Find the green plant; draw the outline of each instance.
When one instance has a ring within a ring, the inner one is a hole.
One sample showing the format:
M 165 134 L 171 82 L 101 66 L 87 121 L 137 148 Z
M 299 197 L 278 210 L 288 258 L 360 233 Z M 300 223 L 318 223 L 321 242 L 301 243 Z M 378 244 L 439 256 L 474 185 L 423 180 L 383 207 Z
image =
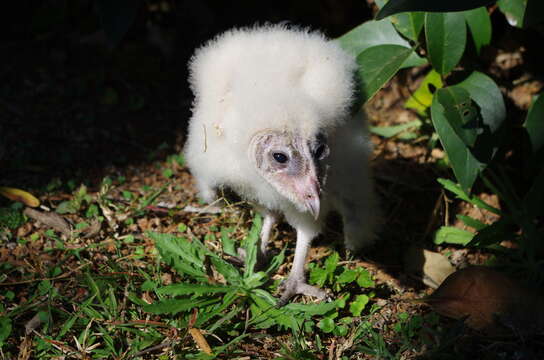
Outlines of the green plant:
M 91 196 L 87 192 L 87 187 L 82 184 L 78 189 L 78 190 L 73 193 L 72 199 L 65 201 L 61 202 L 56 208 L 56 212 L 60 214 L 74 214 L 78 212 L 82 206 L 90 204 L 92 200 Z
M 494 79 L 476 69 L 478 53 L 491 42 L 493 29 L 487 6 L 495 1 L 477 0 L 430 2 L 415 0 L 378 0 L 377 5 L 381 8 L 375 20 L 364 23 L 337 39 L 342 46 L 356 57 L 360 68 L 358 72 L 363 103 L 371 98 L 395 73 L 404 68 L 428 63 L 430 70 L 418 89 L 405 103 L 406 107 L 415 110 L 419 117 L 416 121 L 389 128 L 371 128 L 376 134 L 387 137 L 395 136 L 405 139 L 414 138 L 417 130 L 426 127 L 432 130 L 428 145 L 435 147 L 437 138 L 446 154 L 445 162 L 452 170 L 457 183 L 443 179 L 439 180 L 446 190 L 453 192 L 458 198 L 499 215 L 501 219 L 489 225 L 464 216 L 459 217 L 466 225 L 474 229 L 476 233 L 449 227 L 440 228 L 434 241 L 471 246 L 492 248 L 503 253 L 512 253 L 498 245 L 504 239 L 517 240 L 521 246 L 514 257 L 525 264 L 524 268 L 533 274 L 542 273 L 542 261 L 535 255 L 543 252 L 540 238 L 544 235 L 541 218 L 544 213 L 544 169 L 541 157 L 544 151 L 544 124 L 541 120 L 544 113 L 544 101 L 541 96 L 534 100 L 523 126 L 524 138 L 528 144 L 522 156 L 524 176 L 530 185 L 528 191 L 513 185 L 518 173 L 508 170 L 503 164 L 505 154 L 512 150 L 512 124 L 506 121 L 506 109 L 500 89 Z M 497 6 L 515 27 L 527 27 L 544 20 L 543 4 L 537 0 L 499 0 Z M 472 193 L 478 179 L 478 185 L 496 194 L 505 205 L 502 210 L 492 208 Z M 469 36 L 474 47 L 467 46 Z
M 270 284 L 270 276 L 282 263 L 284 259 L 283 251 L 272 258 L 267 268 L 262 271 L 256 269 L 257 259 L 257 249 L 261 224 L 261 218 L 257 216 L 251 229 L 243 244 L 245 252 L 244 269 L 240 269 L 223 259 L 221 255 L 211 251 L 197 238 L 188 239 L 167 234 L 149 233 L 163 260 L 171 266 L 181 277 L 181 282 L 163 287 L 155 286 L 154 291 L 159 299 L 151 304 L 144 306 L 145 311 L 156 314 L 178 314 L 185 327 L 192 321 L 191 326 L 215 333 L 225 332 L 233 336 L 242 336 L 248 327 L 263 329 L 269 328 L 288 329 L 295 332 L 312 329 L 313 323 L 312 318 L 329 314 L 344 306 L 346 297 L 339 297 L 336 301 L 313 304 L 305 304 L 293 303 L 277 308 L 277 300 L 270 292 L 277 284 Z M 226 251 L 233 253 L 234 246 L 225 229 L 222 233 L 223 246 Z M 247 313 L 249 317 L 244 321 L 232 321 Z M 221 353 L 226 348 L 216 348 L 215 354 Z

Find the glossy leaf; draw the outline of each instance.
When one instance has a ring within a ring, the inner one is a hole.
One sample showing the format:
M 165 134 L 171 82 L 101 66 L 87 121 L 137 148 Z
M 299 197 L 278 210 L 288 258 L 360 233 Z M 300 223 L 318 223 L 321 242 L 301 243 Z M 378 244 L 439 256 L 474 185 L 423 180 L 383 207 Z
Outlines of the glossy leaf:
M 455 119 L 448 119 L 448 115 L 452 114 L 452 110 L 445 107 L 439 100 L 441 96 L 434 96 L 431 108 L 431 116 L 434 127 L 439 136 L 441 142 L 450 160 L 454 173 L 464 192 L 468 193 L 476 178 L 485 165 L 476 159 L 469 149 L 450 124 Z M 439 89 L 437 95 L 441 92 L 446 91 L 443 89 Z
M 404 12 L 424 11 L 429 12 L 445 12 L 469 10 L 494 3 L 497 0 L 468 0 L 446 1 L 413 0 L 389 0 L 377 14 L 376 19 L 380 20 L 388 16 L 399 13 Z
M 506 116 L 506 111 L 501 91 L 495 82 L 485 74 L 475 71 L 468 77 L 457 85 L 464 88 L 469 92 L 472 99 L 479 105 L 484 124 L 489 127 L 492 132 L 497 131 L 503 122 Z
M 426 111 L 431 105 L 434 93 L 438 89 L 443 87 L 443 83 L 440 74 L 433 70 L 431 70 L 426 76 L 421 83 L 418 88 L 406 102 L 404 107 L 409 108 L 416 110 L 418 114 L 425 115 Z
M 384 85 L 392 78 L 401 67 L 405 60 L 409 57 L 413 50 L 400 45 L 381 45 L 369 48 L 363 51 L 357 58 L 357 62 L 359 66 L 358 75 L 361 82 L 361 93 L 364 103 L 368 100 Z
M 473 103 L 469 93 L 464 88 L 457 86 L 453 86 L 441 89 L 436 94 L 438 100 L 443 106 L 445 111 L 444 115 L 447 119 L 450 125 L 460 139 L 469 147 L 473 147 L 476 141 L 477 136 L 482 132 L 478 110 Z
M 368 21 L 360 25 L 338 38 L 337 40 L 344 49 L 355 57 L 368 48 L 381 45 L 399 45 L 407 48 L 411 48 L 410 43 L 400 36 L 389 19 L 381 21 Z M 402 67 L 418 66 L 426 63 L 426 59 L 420 58 L 414 51 L 402 65 Z
M 524 17 L 526 12 L 527 0 L 498 0 L 497 4 L 499 8 L 505 15 L 510 25 L 517 27 L 522 27 L 524 22 Z
M 424 23 L 425 14 L 422 12 L 410 12 L 408 13 L 403 13 L 395 15 L 391 17 L 391 21 L 397 30 L 398 31 L 407 38 L 413 41 L 417 42 L 421 31 L 423 27 Z
M 482 47 L 489 44 L 491 40 L 492 33 L 492 29 L 490 17 L 486 8 L 485 7 L 481 7 L 476 9 L 470 10 L 463 12 L 466 21 L 468 26 L 478 54 Z
M 429 54 L 429 59 L 435 70 L 442 75 L 449 73 L 459 62 L 464 52 L 466 43 L 466 30 L 465 19 L 462 13 L 427 13 L 425 16 L 425 33 L 427 44 L 427 50 Z

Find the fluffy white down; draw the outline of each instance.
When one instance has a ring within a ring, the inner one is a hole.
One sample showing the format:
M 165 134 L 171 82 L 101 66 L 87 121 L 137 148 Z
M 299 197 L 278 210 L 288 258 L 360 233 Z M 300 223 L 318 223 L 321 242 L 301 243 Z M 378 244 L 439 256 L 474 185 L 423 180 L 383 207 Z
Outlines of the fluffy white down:
M 269 209 L 281 211 L 293 226 L 306 228 L 317 233 L 320 226 L 309 216 L 300 213 L 257 173 L 247 154 L 251 138 L 257 132 L 264 129 L 273 129 L 293 131 L 309 138 L 315 137 L 318 131 L 325 131 L 331 136 L 336 128 L 345 124 L 353 103 L 355 62 L 353 58 L 342 50 L 337 43 L 327 40 L 321 33 L 275 25 L 235 30 L 222 34 L 197 50 L 190 63 L 190 81 L 195 97 L 185 152 L 186 160 L 195 178 L 203 200 L 210 202 L 216 198 L 215 189 L 224 186 L 230 187 L 245 199 L 256 202 Z M 366 164 L 363 169 L 363 196 L 368 200 L 370 188 Z M 366 163 L 368 147 L 359 161 Z M 345 164 L 347 173 L 352 164 Z M 335 207 L 330 200 L 324 201 Z

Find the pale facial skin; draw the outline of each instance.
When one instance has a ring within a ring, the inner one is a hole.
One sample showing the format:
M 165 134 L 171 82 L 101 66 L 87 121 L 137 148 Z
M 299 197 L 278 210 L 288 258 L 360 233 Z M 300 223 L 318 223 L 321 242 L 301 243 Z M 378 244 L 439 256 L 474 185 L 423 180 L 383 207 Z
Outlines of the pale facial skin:
M 250 154 L 260 174 L 281 194 L 293 202 L 299 209 L 307 211 L 317 220 L 320 209 L 320 196 L 324 178 L 321 163 L 329 154 L 329 149 L 323 136 L 318 136 L 312 141 L 306 141 L 299 136 L 290 132 L 282 131 L 264 130 L 253 137 L 250 148 Z

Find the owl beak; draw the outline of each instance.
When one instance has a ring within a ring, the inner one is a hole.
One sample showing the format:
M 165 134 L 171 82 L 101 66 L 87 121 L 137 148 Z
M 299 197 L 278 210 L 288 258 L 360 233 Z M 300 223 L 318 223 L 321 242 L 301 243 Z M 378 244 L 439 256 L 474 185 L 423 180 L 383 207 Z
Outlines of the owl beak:
M 305 208 L 314 218 L 316 220 L 318 219 L 320 211 L 320 185 L 316 177 L 310 176 L 305 180 L 307 180 L 302 192 L 303 196 L 303 203 Z

